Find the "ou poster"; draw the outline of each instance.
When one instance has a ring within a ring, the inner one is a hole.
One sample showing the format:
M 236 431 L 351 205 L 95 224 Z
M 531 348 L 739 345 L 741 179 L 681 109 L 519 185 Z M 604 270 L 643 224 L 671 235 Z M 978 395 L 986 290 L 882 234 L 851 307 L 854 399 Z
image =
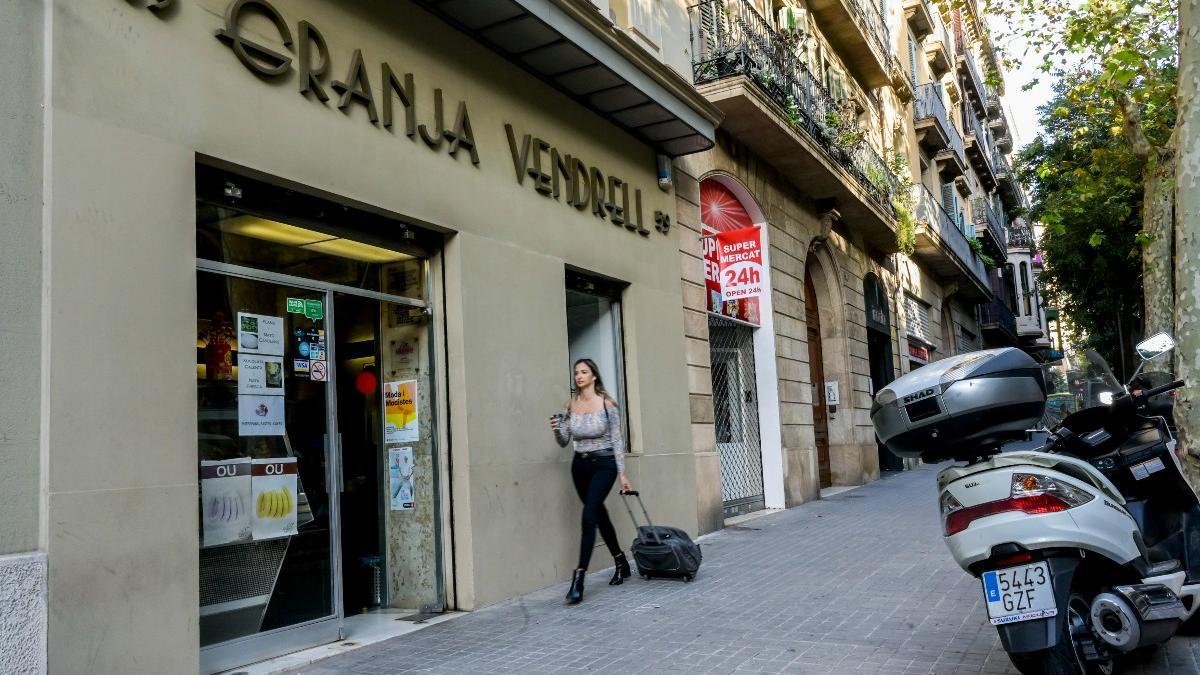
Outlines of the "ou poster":
M 242 394 L 238 396 L 239 416 L 239 436 L 281 436 L 286 434 L 285 414 L 285 396 L 269 396 Z
M 384 383 L 385 429 L 385 444 L 415 442 L 419 440 L 419 428 L 417 410 L 417 395 L 418 383 L 416 379 L 390 382 Z
M 285 331 L 283 317 L 261 315 L 243 312 L 238 312 L 238 348 L 239 354 L 258 354 L 276 356 L 282 356 L 284 352 Z
M 252 512 L 251 459 L 247 457 L 220 461 L 201 460 L 200 465 L 203 548 L 237 542 L 250 541 L 252 532 Z
M 389 448 L 388 468 L 389 466 L 390 502 L 391 510 L 395 511 L 412 510 L 415 506 L 415 498 L 414 481 L 415 465 L 412 447 Z
M 727 300 L 736 300 L 758 298 L 762 295 L 764 275 L 760 232 L 757 226 L 730 231 L 720 232 L 714 237 L 717 244 L 717 256 L 720 284 L 723 297 Z
M 269 539 L 297 534 L 297 491 L 298 465 L 295 457 L 252 460 L 252 496 L 254 508 L 252 533 L 255 540 Z

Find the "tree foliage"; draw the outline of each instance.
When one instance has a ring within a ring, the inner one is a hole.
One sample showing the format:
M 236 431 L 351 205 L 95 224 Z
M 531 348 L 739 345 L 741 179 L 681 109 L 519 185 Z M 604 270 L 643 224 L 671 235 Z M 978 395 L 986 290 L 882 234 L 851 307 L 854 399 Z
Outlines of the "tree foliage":
M 1040 278 L 1048 303 L 1059 308 L 1067 322 L 1080 328 L 1084 344 L 1074 346 L 1095 348 L 1117 369 L 1121 361 L 1120 347 L 1123 341 L 1128 361 L 1131 340 L 1141 332 L 1142 300 L 1140 217 L 1143 195 L 1143 161 L 1134 155 L 1122 135 L 1113 131 L 1115 116 L 1112 108 L 1096 104 L 1102 94 L 1071 77 L 1056 84 L 1054 98 L 1037 111 L 1045 132 L 1024 149 L 1017 163 L 1018 178 L 1034 188 L 1030 217 L 1046 227 L 1040 244 L 1045 256 L 1045 268 Z
M 1178 0 L 1022 0 L 987 0 L 988 13 L 995 17 L 1000 39 L 1015 49 L 1001 48 L 1006 69 L 1015 66 L 1017 59 L 1040 58 L 1039 69 L 1048 75 L 1074 74 L 1063 79 L 1070 84 L 1063 93 L 1068 102 L 1086 108 L 1089 115 L 1098 115 L 1101 108 L 1110 110 L 1113 133 L 1124 133 L 1134 155 L 1149 160 L 1157 151 L 1170 146 L 1171 130 L 1174 126 L 1178 60 Z

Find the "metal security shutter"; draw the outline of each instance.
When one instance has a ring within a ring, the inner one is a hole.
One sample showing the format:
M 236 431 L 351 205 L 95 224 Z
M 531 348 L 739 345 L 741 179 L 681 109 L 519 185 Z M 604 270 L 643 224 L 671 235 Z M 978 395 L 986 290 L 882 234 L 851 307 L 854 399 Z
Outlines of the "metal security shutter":
M 977 336 L 964 328 L 960 328 L 959 339 L 959 353 L 964 353 L 981 350 L 981 347 Z
M 920 340 L 926 344 L 933 345 L 930 323 L 929 306 L 910 295 L 905 295 L 905 310 L 907 322 L 907 334 Z
M 721 470 L 723 503 L 726 517 L 764 508 L 764 489 L 752 328 L 712 315 L 708 315 L 716 444 Z

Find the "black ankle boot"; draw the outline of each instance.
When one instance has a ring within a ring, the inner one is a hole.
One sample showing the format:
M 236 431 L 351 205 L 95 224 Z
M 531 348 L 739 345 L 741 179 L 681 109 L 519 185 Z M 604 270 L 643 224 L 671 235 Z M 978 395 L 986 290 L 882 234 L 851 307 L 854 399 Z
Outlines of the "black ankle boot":
M 584 586 L 584 580 L 586 571 L 582 569 L 576 569 L 574 573 L 571 585 L 566 596 L 566 600 L 567 604 L 577 604 L 582 601 Z
M 623 583 L 623 580 L 631 576 L 631 571 L 629 563 L 624 553 L 619 553 L 614 557 L 615 567 L 614 573 L 608 585 L 619 585 Z

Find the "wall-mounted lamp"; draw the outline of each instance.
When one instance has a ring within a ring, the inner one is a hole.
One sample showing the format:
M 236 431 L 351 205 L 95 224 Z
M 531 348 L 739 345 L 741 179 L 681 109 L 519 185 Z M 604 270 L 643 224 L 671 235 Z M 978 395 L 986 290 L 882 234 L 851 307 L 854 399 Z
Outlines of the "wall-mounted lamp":
M 670 157 L 664 154 L 657 154 L 656 158 L 658 181 L 658 186 L 662 191 L 667 192 L 671 190 L 673 183 L 672 161 Z

